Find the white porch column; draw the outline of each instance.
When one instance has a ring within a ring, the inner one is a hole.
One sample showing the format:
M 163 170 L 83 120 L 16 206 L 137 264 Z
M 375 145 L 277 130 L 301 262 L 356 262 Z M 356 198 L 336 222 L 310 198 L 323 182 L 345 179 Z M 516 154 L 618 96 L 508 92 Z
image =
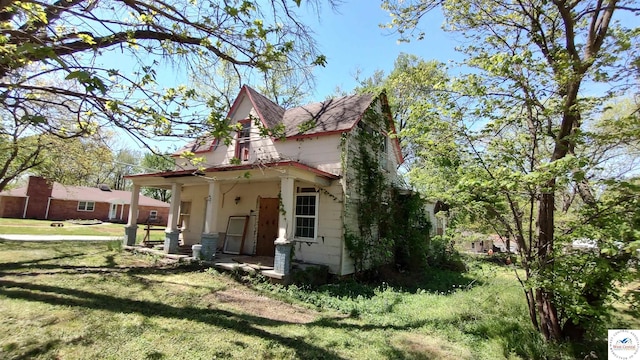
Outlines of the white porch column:
M 281 204 L 281 210 L 279 214 L 279 227 L 277 242 L 289 242 L 293 238 L 294 204 L 294 177 L 284 176 L 281 179 L 280 196 Z
M 172 183 L 172 193 L 168 218 L 167 227 L 165 231 L 165 236 L 164 249 L 165 253 L 177 253 L 179 241 L 179 230 L 177 222 L 178 222 L 181 199 L 182 184 L 178 183 Z
M 139 194 L 141 189 L 140 185 L 134 183 L 131 193 L 130 205 L 127 226 L 126 224 L 125 231 L 125 240 L 124 238 L 125 245 L 131 246 L 135 245 L 137 233 L 137 218 L 138 212 Z
M 290 271 L 291 259 L 291 250 L 293 245 L 294 229 L 294 188 L 295 178 L 288 176 L 282 176 L 281 181 L 280 193 L 281 207 L 279 216 L 278 231 L 278 237 L 275 242 L 274 272 L 284 277 L 288 276 Z
M 207 196 L 206 213 L 204 231 L 205 235 L 206 234 L 218 233 L 217 224 L 217 219 L 218 211 L 217 207 L 219 202 L 220 192 L 220 186 L 219 181 L 213 181 L 209 182 L 208 197 Z
M 218 206 L 220 195 L 220 186 L 219 181 L 212 180 L 214 181 L 209 182 L 208 194 L 206 206 L 205 222 L 204 231 L 201 237 L 201 256 L 203 260 L 211 261 L 215 257 L 215 253 L 219 237 L 217 226 Z

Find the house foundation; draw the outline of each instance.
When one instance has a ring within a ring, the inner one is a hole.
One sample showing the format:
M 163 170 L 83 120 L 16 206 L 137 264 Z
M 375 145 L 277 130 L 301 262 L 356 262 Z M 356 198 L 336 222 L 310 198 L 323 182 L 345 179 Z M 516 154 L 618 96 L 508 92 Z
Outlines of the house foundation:
M 164 249 L 165 253 L 170 254 L 175 254 L 178 252 L 179 240 L 179 236 L 180 232 L 178 231 L 173 231 L 169 232 L 165 232 L 165 236 Z
M 219 234 L 209 233 L 203 233 L 201 239 L 201 255 L 203 260 L 207 261 L 211 261 L 215 258 L 215 254 L 219 238 Z

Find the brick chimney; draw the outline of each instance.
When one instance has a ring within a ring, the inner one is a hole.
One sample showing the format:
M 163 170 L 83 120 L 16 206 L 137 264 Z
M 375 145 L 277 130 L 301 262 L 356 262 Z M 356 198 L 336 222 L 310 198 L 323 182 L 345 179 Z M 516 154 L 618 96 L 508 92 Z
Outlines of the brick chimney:
M 45 219 L 47 207 L 52 191 L 52 185 L 45 178 L 34 176 L 30 176 L 28 182 L 27 190 L 28 202 L 25 217 L 32 219 Z

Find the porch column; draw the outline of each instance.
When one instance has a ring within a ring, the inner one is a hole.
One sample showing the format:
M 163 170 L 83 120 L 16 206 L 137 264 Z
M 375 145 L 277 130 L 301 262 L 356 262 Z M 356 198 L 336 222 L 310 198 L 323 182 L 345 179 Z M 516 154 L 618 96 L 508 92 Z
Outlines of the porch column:
M 220 186 L 219 182 L 214 180 L 209 182 L 208 195 L 206 201 L 206 209 L 204 231 L 201 237 L 201 255 L 203 260 L 210 261 L 214 259 L 219 237 L 217 226 L 218 207 L 220 195 Z
M 278 237 L 275 242 L 274 272 L 285 276 L 289 274 L 291 261 L 291 251 L 293 244 L 292 240 L 294 235 L 294 186 L 295 178 L 288 176 L 282 176 L 281 180 L 280 195 L 281 207 L 279 215 L 278 232 Z
M 165 253 L 173 254 L 177 253 L 179 241 L 179 233 L 180 231 L 178 227 L 179 212 L 181 200 L 181 194 L 182 184 L 178 183 L 172 183 L 172 193 L 168 218 L 167 227 L 165 231 L 165 236 L 164 249 Z
M 134 183 L 131 193 L 130 205 L 127 225 L 125 227 L 125 231 L 124 244 L 128 246 L 132 246 L 136 244 L 137 228 L 138 228 L 137 223 L 138 207 L 139 199 L 139 195 L 141 186 Z

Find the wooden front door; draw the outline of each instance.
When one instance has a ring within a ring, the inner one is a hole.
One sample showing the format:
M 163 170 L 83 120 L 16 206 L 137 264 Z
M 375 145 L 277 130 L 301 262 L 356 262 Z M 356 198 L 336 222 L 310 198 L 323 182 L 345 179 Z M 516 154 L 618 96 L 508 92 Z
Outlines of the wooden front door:
M 256 256 L 274 256 L 275 252 L 275 247 L 274 242 L 278 235 L 279 205 L 279 198 L 261 198 L 259 204 L 258 229 L 257 235 Z

